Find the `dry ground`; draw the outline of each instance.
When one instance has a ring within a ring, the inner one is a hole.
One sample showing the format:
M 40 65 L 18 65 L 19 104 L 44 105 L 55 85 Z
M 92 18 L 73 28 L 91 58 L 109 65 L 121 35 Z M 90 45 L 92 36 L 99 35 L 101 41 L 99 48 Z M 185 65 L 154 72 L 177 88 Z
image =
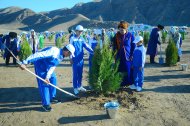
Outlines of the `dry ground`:
M 147 58 L 147 63 L 145 69 L 145 75 L 144 90 L 140 93 L 127 89 L 122 92 L 126 95 L 126 101 L 129 102 L 126 106 L 121 106 L 119 110 L 117 119 L 108 119 L 105 111 L 103 107 L 104 102 L 112 99 L 117 100 L 114 97 L 110 98 L 101 97 L 97 98 L 83 94 L 83 97 L 79 100 L 74 100 L 73 98 L 58 91 L 57 96 L 62 100 L 62 104 L 52 104 L 53 111 L 49 112 L 43 112 L 41 108 L 41 103 L 36 80 L 33 76 L 25 71 L 21 71 L 18 67 L 13 66 L 5 67 L 4 64 L 4 60 L 0 57 L 0 126 L 28 126 L 35 125 L 33 126 L 69 125 L 74 126 L 82 125 L 95 126 L 93 125 L 102 126 L 190 126 L 190 70 L 186 71 L 182 71 L 180 65 L 172 67 L 166 67 L 166 66 L 157 64 L 153 65 L 149 64 L 148 57 Z M 68 59 L 67 59 L 59 65 L 56 70 L 59 86 L 60 87 L 68 91 L 72 92 L 72 75 L 71 66 L 69 63 Z M 183 43 L 183 54 L 181 63 L 187 63 L 190 59 L 190 35 Z M 87 79 L 88 63 L 85 62 L 83 81 L 83 85 L 87 86 Z M 33 71 L 33 67 L 31 66 L 28 68 Z M 46 45 L 51 44 L 47 40 Z M 162 50 L 164 50 L 166 45 L 165 43 Z

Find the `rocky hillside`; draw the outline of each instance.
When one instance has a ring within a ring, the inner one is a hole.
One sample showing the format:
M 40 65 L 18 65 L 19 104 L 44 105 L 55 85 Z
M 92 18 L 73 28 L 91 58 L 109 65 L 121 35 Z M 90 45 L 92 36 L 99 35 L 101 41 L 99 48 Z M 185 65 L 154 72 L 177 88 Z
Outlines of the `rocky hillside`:
M 73 26 L 78 23 L 82 23 L 86 26 L 94 27 L 103 26 L 107 26 L 111 27 L 116 24 L 110 25 L 113 24 L 109 21 L 116 21 L 125 20 L 131 23 L 143 23 L 152 25 L 156 25 L 159 23 L 165 25 L 186 25 L 190 26 L 190 1 L 188 0 L 130 0 L 95 0 L 95 1 L 83 4 L 83 3 L 76 4 L 73 8 L 69 9 L 60 9 L 48 12 L 39 13 L 35 13 L 34 11 L 27 9 L 23 9 L 16 7 L 12 7 L 0 9 L 0 24 L 6 24 L 16 22 L 26 25 L 27 27 L 20 28 L 25 31 L 27 28 L 36 28 L 38 31 L 52 29 L 60 29 L 60 27 L 65 27 L 61 29 L 65 29 Z
M 74 14 L 79 13 L 91 19 L 98 19 L 102 18 L 105 21 L 114 21 L 125 20 L 131 23 L 133 22 L 138 23 L 144 23 L 148 24 L 155 25 L 159 23 L 166 25 L 190 25 L 189 18 L 190 20 L 190 1 L 188 0 L 103 0 L 99 2 L 92 2 L 84 4 L 79 4 L 70 9 L 65 9 L 52 11 L 45 14 L 49 17 L 53 17 L 56 15 L 61 15 Z

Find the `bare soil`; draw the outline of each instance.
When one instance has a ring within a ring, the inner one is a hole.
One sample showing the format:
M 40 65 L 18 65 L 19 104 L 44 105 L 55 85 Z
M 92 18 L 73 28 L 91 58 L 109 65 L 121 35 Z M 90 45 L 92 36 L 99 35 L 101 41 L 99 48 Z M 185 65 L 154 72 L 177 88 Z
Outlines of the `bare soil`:
M 110 94 L 106 97 L 92 92 L 80 93 L 81 99 L 75 99 L 57 90 L 57 97 L 63 102 L 59 104 L 52 104 L 53 111 L 49 112 L 43 112 L 39 93 L 37 86 L 37 82 L 35 77 L 26 71 L 22 71 L 16 66 L 11 65 L 7 68 L 4 64 L 4 60 L 0 57 L 0 126 L 32 126 L 30 125 L 39 126 L 66 125 L 71 126 L 81 126 L 85 125 L 92 126 L 96 125 L 99 126 L 190 126 L 190 70 L 186 71 L 182 71 L 180 64 L 183 63 L 189 63 L 190 59 L 190 36 L 187 37 L 183 44 L 183 55 L 179 64 L 175 66 L 169 67 L 159 64 L 149 64 L 149 58 L 147 58 L 145 69 L 145 80 L 142 93 L 131 90 L 127 87 L 118 91 L 114 94 Z M 72 70 L 68 59 L 66 58 L 56 69 L 58 82 L 58 86 L 67 91 L 73 93 L 72 82 Z M 117 119 L 109 119 L 103 106 L 107 102 L 112 100 L 120 102 L 120 107 L 118 113 Z M 84 67 L 83 84 L 88 88 L 88 80 L 87 76 L 88 70 L 88 63 L 86 59 Z M 162 51 L 164 52 L 167 44 L 163 44 Z M 47 40 L 45 45 L 51 45 L 52 43 Z M 33 66 L 29 66 L 30 71 L 34 71 Z M 86 54 L 84 58 L 87 58 Z M 158 55 L 157 57 L 157 63 L 158 61 Z

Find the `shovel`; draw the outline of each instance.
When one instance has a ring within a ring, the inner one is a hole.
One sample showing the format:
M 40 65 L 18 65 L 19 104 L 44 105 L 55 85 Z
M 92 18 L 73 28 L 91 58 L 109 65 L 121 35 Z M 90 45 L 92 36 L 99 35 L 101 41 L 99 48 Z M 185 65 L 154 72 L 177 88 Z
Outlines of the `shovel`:
M 60 88 L 54 85 L 49 82 L 48 84 L 53 87 L 59 90 L 64 93 L 69 95 L 77 99 L 81 98 L 75 95 Z M 47 83 L 46 80 L 45 80 L 34 73 L 27 68 L 24 69 L 39 79 L 46 83 Z M 18 60 L 20 59 L 16 59 L 18 58 L 12 53 L 13 52 L 9 50 L 6 46 L 7 45 L 4 45 L 6 48 L 12 55 L 17 61 L 17 62 L 20 66 L 22 63 Z
M 161 44 L 160 46 L 160 55 L 159 60 L 159 64 L 164 64 L 164 59 L 161 52 Z

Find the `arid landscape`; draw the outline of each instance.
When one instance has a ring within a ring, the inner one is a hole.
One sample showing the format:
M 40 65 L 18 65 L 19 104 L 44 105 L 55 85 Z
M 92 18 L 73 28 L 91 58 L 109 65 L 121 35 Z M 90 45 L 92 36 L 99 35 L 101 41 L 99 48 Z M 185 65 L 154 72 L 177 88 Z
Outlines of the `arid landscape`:
M 41 105 L 41 100 L 36 79 L 33 75 L 26 71 L 22 71 L 19 67 L 14 65 L 6 66 L 3 57 L 0 57 L 0 126 L 57 126 L 61 125 L 72 126 L 155 126 L 190 126 L 190 32 L 188 27 L 188 34 L 182 44 L 183 54 L 179 63 L 175 66 L 169 67 L 164 64 L 158 64 L 159 54 L 156 58 L 156 64 L 149 64 L 149 56 L 146 57 L 144 85 L 142 92 L 137 92 L 126 87 L 119 90 L 114 94 L 110 94 L 106 96 L 99 95 L 89 90 L 87 93 L 79 93 L 80 99 L 76 99 L 68 95 L 57 90 L 57 96 L 61 101 L 61 103 L 51 105 L 53 109 L 51 112 L 44 112 Z M 124 20 L 132 24 L 147 24 L 153 26 L 160 24 L 166 26 L 167 31 L 170 26 L 190 26 L 190 0 L 151 0 L 147 1 L 141 0 L 94 0 L 87 3 L 81 3 L 77 4 L 71 8 L 62 8 L 50 11 L 36 12 L 30 9 L 14 6 L 4 8 L 0 8 L 0 34 L 5 34 L 13 31 L 19 34 L 24 31 L 28 32 L 33 28 L 36 32 L 53 31 L 57 32 L 62 31 L 68 32 L 68 28 L 75 29 L 76 24 L 80 24 L 86 28 L 92 29 L 97 28 L 117 28 L 118 22 Z M 66 57 L 56 69 L 57 78 L 59 87 L 69 92 L 73 93 L 72 78 L 72 67 L 69 61 Z M 110 119 L 107 114 L 103 104 L 110 101 L 117 101 L 120 105 L 116 119 Z M 88 76 L 88 55 L 85 51 L 85 62 L 83 72 L 83 85 L 89 89 Z M 52 41 L 45 39 L 45 46 L 55 46 L 54 38 Z M 161 53 L 165 56 L 165 50 L 168 43 L 163 43 Z M 181 64 L 189 64 L 187 72 L 182 70 Z M 33 65 L 28 65 L 29 70 L 34 71 Z M 68 43 L 68 38 L 66 43 Z
M 74 28 L 78 24 L 80 24 L 87 28 L 108 28 L 112 27 L 117 28 L 117 21 L 124 20 L 130 23 L 141 24 L 141 23 L 146 24 L 153 26 L 156 26 L 157 24 L 161 24 L 165 26 L 170 26 L 174 25 L 179 26 L 190 26 L 189 20 L 190 18 L 190 10 L 189 6 L 190 2 L 189 0 L 177 0 L 173 1 L 169 0 L 151 0 L 147 1 L 141 0 L 132 0 L 134 1 L 126 0 L 116 0 L 118 1 L 110 0 L 93 0 L 92 2 L 84 3 L 77 3 L 74 7 L 70 8 L 62 8 L 50 11 L 36 12 L 28 8 L 22 8 L 15 6 L 8 7 L 4 8 L 0 8 L 0 34 L 4 25 L 13 26 L 13 28 L 7 30 L 13 30 L 16 28 L 21 31 L 29 31 L 30 29 L 34 29 L 38 32 L 43 32 L 47 30 L 52 31 L 61 31 L 59 30 L 67 31 L 68 28 Z M 6 31 L 2 33 L 6 33 Z
M 59 125 L 70 125 L 72 126 L 81 125 L 95 126 L 93 125 L 104 126 L 106 125 L 111 126 L 181 126 L 189 126 L 190 122 L 190 70 L 186 71 L 182 71 L 180 64 L 186 63 L 190 63 L 190 36 L 188 35 L 184 41 L 182 46 L 183 50 L 183 53 L 181 61 L 177 66 L 169 67 L 159 64 L 149 64 L 149 58 L 147 57 L 145 68 L 145 77 L 144 88 L 142 92 L 131 91 L 128 87 L 106 97 L 97 95 L 90 92 L 80 94 L 81 98 L 79 99 L 75 99 L 70 96 L 58 91 L 57 96 L 63 102 L 59 104 L 52 104 L 53 111 L 49 112 L 42 112 L 40 96 L 39 94 L 35 77 L 26 71 L 22 71 L 18 67 L 12 65 L 7 68 L 4 64 L 4 60 L 0 57 L 0 93 L 0 122 L 1 126 L 23 126 L 40 125 L 44 126 Z M 69 60 L 66 58 L 56 69 L 58 81 L 58 86 L 67 91 L 73 93 L 72 82 L 72 69 Z M 103 106 L 105 102 L 112 101 L 110 100 L 118 101 L 120 104 L 117 119 L 109 119 Z M 88 61 L 86 60 L 84 69 L 83 80 L 83 85 L 88 87 Z M 46 46 L 55 44 L 46 40 Z M 163 44 L 162 46 L 163 54 L 167 44 Z M 29 69 L 33 71 L 33 66 L 29 66 Z M 87 55 L 85 55 L 85 59 L 87 59 Z M 157 57 L 157 63 L 158 61 L 158 55 Z

